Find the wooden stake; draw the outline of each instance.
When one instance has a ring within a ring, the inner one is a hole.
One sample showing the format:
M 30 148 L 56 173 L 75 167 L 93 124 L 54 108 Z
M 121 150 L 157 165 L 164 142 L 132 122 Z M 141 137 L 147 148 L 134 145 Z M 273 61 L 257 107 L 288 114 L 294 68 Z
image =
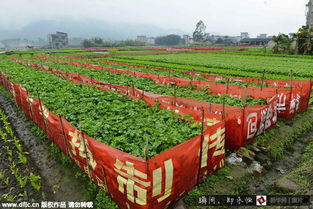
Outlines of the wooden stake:
M 268 106 L 265 117 L 264 122 L 264 128 L 263 133 L 265 133 L 266 126 L 266 122 L 268 113 L 270 106 L 269 104 Z
M 63 124 L 61 117 L 62 116 L 58 116 L 59 118 L 60 123 L 62 131 L 63 139 L 67 154 L 67 156 L 70 156 L 68 149 L 68 147 L 66 141 L 66 137 Z
M 247 88 L 245 85 L 244 91 L 243 104 L 244 108 L 246 106 L 247 96 Z
M 146 92 L 142 90 L 142 99 L 144 99 L 144 93 Z
M 45 129 L 45 133 L 47 134 L 48 137 L 47 126 L 46 121 L 43 110 L 42 103 L 41 98 L 40 100 L 40 95 L 38 91 L 38 89 L 36 89 L 36 92 L 39 100 L 39 104 L 40 110 L 42 114 L 44 122 Z
M 145 158 L 146 168 L 146 172 L 148 175 L 149 167 L 149 140 L 150 142 L 149 136 L 146 132 L 145 130 L 146 145 L 145 146 Z
M 92 178 L 89 165 L 88 155 L 85 139 L 83 131 L 82 134 L 82 140 L 83 138 L 82 142 L 83 140 L 84 149 L 86 157 L 87 158 L 85 158 L 88 170 L 88 175 L 90 179 L 91 182 L 92 180 Z
M 244 129 L 245 125 L 244 125 L 246 120 L 245 119 L 245 107 L 246 109 L 245 105 L 243 108 L 243 112 L 242 117 L 243 115 L 242 120 L 242 137 L 244 137 Z M 245 138 L 244 140 L 246 140 Z
M 132 86 L 132 94 L 134 97 L 134 84 L 133 80 L 131 80 Z
M 228 94 L 229 86 L 230 79 L 228 77 L 227 79 L 227 85 L 226 90 L 226 94 Z
M 293 85 L 293 72 L 291 69 L 290 74 L 290 87 L 292 93 Z
M 202 158 L 203 149 L 202 145 L 204 140 L 204 110 L 202 106 L 202 123 L 201 132 L 200 145 L 200 149 L 199 164 L 198 169 L 197 180 L 197 184 L 201 183 L 200 182 L 200 174 L 201 170 Z
M 224 122 L 226 117 L 225 110 L 225 101 L 223 101 L 222 112 L 222 119 Z
M 173 105 L 176 106 L 176 84 L 174 87 L 174 100 Z
M 104 177 L 103 178 L 104 185 L 107 193 L 108 193 L 109 195 L 108 190 L 106 179 L 106 173 L 104 167 L 101 165 L 102 172 Z
M 29 109 L 32 121 L 34 121 L 32 110 L 30 103 L 28 99 L 28 98 L 30 95 L 26 88 L 25 87 L 26 91 L 27 99 L 26 99 Z
M 263 70 L 261 82 L 261 92 L 263 90 L 264 80 L 265 74 L 265 70 Z

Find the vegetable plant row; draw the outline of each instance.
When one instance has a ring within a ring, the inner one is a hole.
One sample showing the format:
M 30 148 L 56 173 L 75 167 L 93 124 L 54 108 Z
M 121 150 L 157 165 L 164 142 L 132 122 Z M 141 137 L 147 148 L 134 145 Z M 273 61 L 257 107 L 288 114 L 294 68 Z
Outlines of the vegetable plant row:
M 131 75 L 127 74 L 123 74 L 113 73 L 109 71 L 101 71 L 93 69 L 88 69 L 84 67 L 78 66 L 74 66 L 66 64 L 56 62 L 30 59 L 24 59 L 22 60 L 31 61 L 39 64 L 43 64 L 56 69 L 67 72 L 75 73 L 87 76 L 103 82 L 119 85 L 134 87 L 145 91 L 157 94 L 175 96 L 179 97 L 183 97 L 221 104 L 224 103 L 228 105 L 242 107 L 244 106 L 244 101 L 240 99 L 236 98 L 232 98 L 228 95 L 225 94 L 221 96 L 210 94 L 208 94 L 210 90 L 206 88 L 202 89 L 195 89 L 194 86 L 185 86 L 183 87 L 174 85 L 170 85 L 158 84 L 151 80 L 147 78 L 135 77 Z M 245 102 L 246 106 L 250 106 L 264 104 L 267 102 L 263 99 L 254 99 L 249 97 Z
M 209 86 L 211 92 L 215 95 L 223 94 L 232 95 L 232 97 L 240 97 L 245 98 L 250 95 L 253 98 L 259 98 L 264 100 L 258 100 L 266 104 L 264 99 L 268 99 L 273 97 L 275 95 L 279 95 L 279 100 L 277 108 L 279 117 L 285 119 L 289 119 L 293 117 L 297 112 L 301 112 L 306 111 L 308 105 L 310 94 L 311 83 L 309 82 L 295 81 L 297 88 L 288 89 L 284 89 L 286 82 L 282 82 L 282 83 L 278 85 L 283 87 L 278 89 L 273 88 L 269 88 L 249 87 L 245 88 L 238 86 L 238 87 L 221 84 L 214 83 L 203 81 L 192 81 L 188 79 L 179 78 L 175 77 L 169 77 L 165 76 L 161 77 L 157 75 L 133 71 L 123 70 L 95 65 L 87 64 L 76 62 L 68 62 L 63 60 L 40 58 L 42 60 L 47 60 L 72 66 L 81 66 L 85 67 L 89 69 L 96 69 L 100 71 L 110 71 L 110 72 L 126 74 L 141 78 L 141 77 L 145 77 L 150 79 L 159 84 L 163 83 L 170 84 L 175 81 L 176 86 L 181 86 L 185 87 L 191 84 L 196 85 L 198 90 L 205 90 Z M 277 81 L 266 81 L 269 82 L 273 82 L 269 85 L 274 86 Z M 241 108 L 245 106 L 245 102 L 242 102 Z M 254 103 L 255 105 L 263 103 Z M 202 99 L 198 99 L 198 100 L 206 101 Z M 174 90 L 174 96 L 176 93 Z M 287 86 L 289 83 L 287 81 Z M 185 97 L 189 96 L 182 96 Z
M 231 98 L 227 95 L 218 96 L 218 95 L 208 95 L 209 89 L 200 89 L 198 90 L 191 86 L 182 87 L 162 84 L 158 84 L 147 78 L 135 77 L 131 75 L 127 74 L 119 74 L 113 73 L 109 71 L 101 71 L 93 69 L 88 69 L 84 67 L 78 66 L 74 66 L 51 61 L 47 61 L 28 59 L 23 60 L 35 62 L 33 63 L 43 64 L 56 69 L 67 72 L 76 73 L 90 77 L 100 81 L 113 84 L 118 85 L 128 86 L 144 90 L 145 91 L 157 94 L 166 95 L 175 95 L 178 97 L 183 97 L 201 100 L 216 103 L 223 103 L 234 106 L 243 106 L 242 100 L 235 98 Z M 265 100 L 254 100 L 248 97 L 247 104 L 248 106 L 260 104 Z
M 112 90 L 116 91 L 128 97 L 145 101 L 152 106 L 156 102 L 160 103 L 163 108 L 167 109 L 169 108 L 178 113 L 193 114 L 194 119 L 200 122 L 200 118 L 199 112 L 195 114 L 191 112 L 197 111 L 213 113 L 208 119 L 204 121 L 201 119 L 205 126 L 212 126 L 220 121 L 224 118 L 226 122 L 226 146 L 230 149 L 235 149 L 251 142 L 255 136 L 262 133 L 276 123 L 277 115 L 275 108 L 277 101 L 277 95 L 273 96 L 269 101 L 268 105 L 250 106 L 251 107 L 240 108 L 226 105 L 222 105 L 196 100 L 179 97 L 167 96 L 154 94 L 137 89 L 124 86 L 118 86 L 102 82 L 83 75 L 62 71 L 48 67 L 44 65 L 21 61 L 22 60 L 16 60 L 16 62 L 38 69 L 58 75 L 76 83 L 81 83 L 93 86 L 97 86 L 99 89 L 107 91 Z M 248 127 L 253 114 L 254 128 L 252 132 Z M 247 116 L 245 113 L 248 112 L 253 112 Z M 222 114 L 223 118 L 220 116 L 215 114 Z M 264 121 L 267 121 L 265 126 Z M 237 121 L 244 121 L 243 123 Z
M 192 66 L 197 66 L 215 69 L 221 69 L 241 72 L 242 71 L 246 72 L 246 74 L 250 74 L 251 72 L 262 73 L 265 68 L 267 74 L 275 74 L 284 76 L 288 76 L 289 73 L 292 69 L 295 73 L 295 76 L 302 77 L 310 77 L 311 75 L 310 69 L 312 68 L 313 64 L 313 60 L 309 59 L 305 59 L 282 57 L 270 57 L 262 56 L 242 55 L 238 54 L 216 53 L 208 53 L 198 54 L 191 53 L 187 54 L 173 54 L 169 55 L 139 56 L 121 56 L 121 58 L 133 59 L 138 60 L 153 61 L 174 64 L 180 64 Z M 256 77 L 254 76 L 248 76 L 251 77 Z
M 105 60 L 93 59 L 95 60 L 82 59 L 74 57 L 66 56 L 49 56 L 52 57 L 56 57 L 61 60 L 68 61 L 74 60 L 78 62 L 83 63 L 95 64 L 106 67 L 122 69 L 149 73 L 166 76 L 172 76 L 196 80 L 202 80 L 211 82 L 222 83 L 237 86 L 261 86 L 267 87 L 267 84 L 265 83 L 262 85 L 261 82 L 257 83 L 240 82 L 236 82 L 233 80 L 229 80 L 228 82 L 224 80 L 216 80 L 208 79 L 209 75 L 202 73 L 192 71 L 188 71 L 178 70 L 166 68 L 150 66 L 146 65 L 130 64 L 124 62 L 120 62 Z
M 228 69 L 216 68 L 194 65 L 188 64 L 169 63 L 157 61 L 152 61 L 137 59 L 137 56 L 131 56 L 123 57 L 117 56 L 119 57 L 110 58 L 106 58 L 106 60 L 112 61 L 123 62 L 131 64 L 138 64 L 150 66 L 155 67 L 162 67 L 180 70 L 200 72 L 213 75 L 222 75 L 236 77 L 248 77 L 261 78 L 262 76 L 262 72 L 258 72 L 234 70 Z M 266 79 L 288 79 L 289 77 L 290 76 L 284 75 L 279 75 L 266 73 L 265 76 Z M 299 77 L 296 78 L 303 79 L 305 78 Z
M 201 80 L 207 80 L 205 77 L 201 76 L 197 76 L 197 78 L 194 77 L 196 76 L 193 76 L 184 72 L 177 71 L 169 69 L 164 69 L 155 67 L 155 68 L 148 67 L 142 66 L 132 66 L 128 64 L 119 62 L 113 62 L 102 60 L 94 59 L 96 60 L 81 59 L 73 57 L 63 56 L 48 56 L 48 58 L 51 57 L 55 57 L 60 60 L 68 61 L 75 60 L 75 62 L 85 63 L 92 64 L 96 64 L 102 66 L 121 69 L 130 70 L 141 72 L 143 72 L 165 76 L 172 76 L 190 79 Z
M 30 67 L 26 67 L 7 61 L 5 66 L 1 68 L 1 71 L 6 73 L 12 80 L 22 84 L 35 96 L 38 90 L 40 94 L 40 98 L 45 104 L 47 108 L 62 116 L 66 119 L 73 125 L 93 137 L 102 142 L 133 155 L 143 157 L 145 142 L 145 134 L 150 135 L 150 149 L 149 155 L 151 157 L 201 133 L 201 125 L 196 123 L 189 123 L 183 120 L 180 116 L 169 110 L 163 109 L 159 110 L 158 106 L 150 107 L 144 101 L 134 101 L 115 92 L 105 92 L 86 85 L 80 85 L 43 71 L 34 69 Z

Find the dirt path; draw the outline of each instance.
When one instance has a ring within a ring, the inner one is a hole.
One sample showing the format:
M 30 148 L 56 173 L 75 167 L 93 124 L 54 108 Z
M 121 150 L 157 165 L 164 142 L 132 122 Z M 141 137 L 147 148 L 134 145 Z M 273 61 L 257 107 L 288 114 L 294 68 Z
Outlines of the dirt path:
M 4 112 L 8 116 L 14 130 L 15 130 L 17 137 L 21 140 L 24 147 L 30 154 L 29 156 L 32 160 L 34 167 L 38 168 L 38 171 L 42 179 L 44 191 L 50 191 L 46 195 L 46 201 L 91 201 L 85 199 L 84 192 L 88 182 L 82 182 L 74 178 L 75 173 L 75 169 L 69 168 L 61 164 L 56 158 L 50 151 L 50 147 L 38 137 L 33 134 L 30 130 L 30 126 L 28 123 L 27 119 L 23 116 L 21 112 L 18 112 L 16 107 L 12 101 L 11 102 L 1 90 L 0 93 L 0 105 Z
M 37 201 L 42 200 L 41 195 L 41 191 L 46 193 L 50 192 L 40 187 L 40 177 L 36 174 L 38 174 L 38 169 L 33 165 L 30 157 L 25 153 L 25 149 L 22 149 L 21 142 L 15 135 L 3 112 L 0 107 L 0 175 L 0 202 L 11 202 L 15 201 L 19 202 L 26 201 L 33 199 Z
M 277 180 L 291 172 L 294 168 L 296 168 L 300 160 L 302 155 L 305 148 L 308 144 L 310 138 L 311 140 L 313 136 L 313 132 L 310 132 L 310 133 L 300 138 L 292 145 L 292 149 L 286 150 L 285 151 L 284 156 L 279 160 L 273 163 L 270 170 L 266 173 L 266 175 L 260 178 L 256 178 L 248 187 L 248 194 L 267 194 L 273 190 L 273 186 L 274 184 Z

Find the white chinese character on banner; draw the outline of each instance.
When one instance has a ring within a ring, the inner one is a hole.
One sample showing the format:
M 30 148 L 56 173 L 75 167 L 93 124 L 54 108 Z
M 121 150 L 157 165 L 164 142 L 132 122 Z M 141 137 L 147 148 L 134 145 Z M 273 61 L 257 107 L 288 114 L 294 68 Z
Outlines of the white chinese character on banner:
M 251 139 L 252 138 L 256 135 L 257 131 L 257 113 L 251 113 L 247 118 L 248 126 L 247 139 Z
M 286 110 L 286 98 L 287 98 L 286 94 L 280 93 L 282 94 L 278 94 L 278 100 L 277 107 L 277 111 L 282 111 Z
M 293 113 L 297 112 L 299 108 L 300 100 L 301 96 L 298 94 L 294 97 L 293 95 L 292 98 L 290 105 L 290 109 L 289 113 Z
M 118 173 L 117 180 L 120 192 L 127 195 L 127 199 L 131 202 L 140 205 L 147 205 L 147 189 L 144 188 L 151 187 L 151 181 L 148 181 L 148 175 L 134 168 L 134 164 L 130 162 L 126 161 L 125 163 L 117 159 L 116 161 L 114 170 Z M 163 176 L 162 167 L 156 169 L 152 171 L 153 179 L 153 184 L 152 197 L 158 196 L 164 194 L 156 200 L 160 202 L 164 200 L 170 196 L 172 192 L 173 180 L 173 165 L 172 158 L 164 162 L 165 178 L 163 182 Z M 163 186 L 164 190 L 161 190 Z
M 204 168 L 208 166 L 208 154 L 209 150 L 215 148 L 213 155 L 213 157 L 216 157 L 224 154 L 225 152 L 224 146 L 225 144 L 225 128 L 218 128 L 215 134 L 209 135 L 209 134 L 204 136 L 204 139 L 202 145 L 201 167 L 202 168 Z M 222 167 L 224 162 L 222 161 L 221 161 L 219 166 Z M 218 167 L 214 168 L 215 169 Z
M 151 181 L 147 181 L 147 174 L 135 169 L 133 163 L 126 161 L 126 164 L 121 161 L 117 159 L 115 165 L 114 163 L 115 168 L 114 169 L 119 175 L 117 176 L 117 180 L 119 187 L 119 191 L 124 194 L 125 193 L 127 194 L 127 199 L 133 203 L 137 203 L 139 205 L 146 205 L 147 203 L 147 189 L 144 189 L 137 185 L 140 185 L 144 187 L 148 187 L 151 185 Z M 140 180 L 138 177 L 139 177 L 146 180 Z M 135 190 L 137 195 L 136 197 L 135 195 Z M 125 187 L 126 187 L 126 191 L 125 192 Z
M 88 147 L 88 140 L 84 140 L 81 133 L 78 132 L 78 130 L 74 130 L 76 131 L 74 132 L 69 131 L 69 136 L 71 136 L 71 140 L 69 142 L 72 149 L 68 151 L 75 156 L 77 155 L 76 149 L 78 149 L 78 155 L 83 158 L 86 158 L 85 148 L 83 140 L 85 141 L 86 145 L 86 150 L 88 154 L 88 162 L 94 171 L 97 165 L 96 161 L 95 161 L 91 152 Z

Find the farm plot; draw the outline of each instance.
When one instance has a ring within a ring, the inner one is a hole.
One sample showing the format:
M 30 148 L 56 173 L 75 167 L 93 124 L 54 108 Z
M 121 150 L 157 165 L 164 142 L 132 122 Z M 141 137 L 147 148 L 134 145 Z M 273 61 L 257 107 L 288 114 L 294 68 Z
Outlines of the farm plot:
M 62 60 L 16 59 L 17 64 L 7 61 L 6 66 L 13 65 L 13 70 L 2 67 L 1 82 L 12 95 L 28 117 L 34 120 L 45 131 L 49 138 L 57 144 L 63 152 L 68 154 L 88 175 L 92 181 L 106 191 L 123 208 L 133 207 L 138 208 L 154 207 L 161 208 L 173 204 L 203 179 L 224 165 L 224 136 L 229 130 L 229 120 L 237 124 L 232 133 L 240 133 L 243 140 L 241 146 L 253 141 L 254 137 L 262 133 L 276 123 L 277 115 L 276 105 L 277 95 L 269 96 L 261 95 L 270 104 L 247 107 L 241 104 L 244 108 L 233 109 L 224 115 L 226 131 L 220 115 L 205 113 L 209 112 L 217 112 L 203 100 L 209 98 L 212 89 L 198 88 L 186 85 L 165 85 L 143 77 L 137 76 L 141 71 L 133 75 L 116 71 L 110 67 L 103 68 L 97 65 L 84 65 L 83 62 L 62 63 Z M 189 99 L 196 91 L 198 101 Z M 140 87 L 134 85 L 138 80 L 143 80 Z M 160 101 L 160 105 L 148 106 L 156 101 Z M 130 181 L 134 182 L 132 188 L 126 186 Z M 213 116 L 215 120 L 213 125 L 208 122 Z M 155 79 L 160 79 L 159 75 L 153 75 Z M 18 83 L 12 83 L 7 76 Z M 184 74 L 177 71 L 176 76 Z M 176 95 L 180 90 L 181 98 Z M 226 107 L 220 105 L 224 112 Z M 222 103 L 226 103 L 222 95 L 222 99 Z M 200 79 L 197 87 L 201 86 Z M 30 65 L 25 67 L 19 64 Z M 172 77 L 167 75 L 161 77 Z M 33 98 L 37 96 L 40 100 Z M 190 180 L 187 184 L 186 179 Z
M 241 82 L 237 82 L 233 80 L 228 81 L 219 79 L 214 79 L 210 78 L 208 74 L 191 71 L 167 68 L 147 65 L 141 64 L 131 64 L 126 62 L 112 61 L 101 59 L 94 59 L 90 60 L 88 59 L 84 59 L 68 56 L 50 56 L 46 58 L 52 58 L 67 61 L 73 60 L 77 62 L 83 63 L 94 64 L 101 66 L 112 68 L 122 69 L 140 72 L 144 72 L 154 74 L 165 76 L 171 76 L 190 79 L 193 80 L 197 80 L 213 82 L 221 83 L 238 86 L 260 86 L 267 87 L 267 83 L 261 84 L 261 82 L 257 83 Z M 261 80 L 260 78 L 256 80 Z
M 94 182 L 107 191 L 118 203 L 122 208 L 130 207 L 144 208 L 148 205 L 154 205 L 158 207 L 164 207 L 175 201 L 177 197 L 187 193 L 197 182 L 224 165 L 224 134 L 225 130 L 221 122 L 202 130 L 202 136 L 197 133 L 198 125 L 193 126 L 190 120 L 184 121 L 177 115 L 172 112 L 173 115 L 166 115 L 165 125 L 175 129 L 182 134 L 184 127 L 178 125 L 186 124 L 185 130 L 191 134 L 191 139 L 146 161 L 128 154 L 119 151 L 96 141 L 73 127 L 65 120 L 56 116 L 38 99 L 29 97 L 29 93 L 17 83 L 13 83 L 2 73 L 1 84 L 9 90 L 16 100 L 18 105 L 22 107 L 26 115 L 34 120 L 61 149 L 69 154 L 75 161 L 90 177 Z M 40 97 L 54 108 L 57 113 L 62 109 L 61 104 L 67 106 L 69 113 L 65 115 L 73 120 L 70 113 L 79 113 L 79 106 L 74 96 L 80 96 L 80 102 L 87 106 L 98 101 L 96 105 L 92 106 L 98 113 L 102 111 L 95 106 L 104 106 L 104 111 L 114 114 L 115 118 L 121 113 L 127 113 L 116 107 L 102 105 L 107 102 L 119 105 L 126 111 L 132 111 L 132 115 L 127 115 L 127 118 L 118 118 L 120 123 L 130 119 L 133 123 L 136 116 L 133 112 L 138 112 L 151 121 L 150 115 L 155 115 L 153 110 L 147 115 L 132 107 L 138 107 L 144 109 L 149 109 L 140 102 L 129 102 L 126 97 L 119 96 L 113 92 L 109 92 L 103 97 L 93 88 L 68 82 L 63 79 L 45 72 L 18 66 L 13 71 L 7 70 L 6 72 L 13 79 L 28 87 L 32 95 L 37 93 L 36 89 L 45 82 L 40 91 Z M 120 179 L 133 179 L 146 189 L 136 187 L 137 195 L 130 195 L 130 191 L 127 187 L 127 196 L 124 190 L 120 189 L 123 184 Z M 160 119 L 154 122 L 153 131 L 164 134 L 169 131 L 162 127 Z M 73 105 L 57 98 L 64 97 L 74 99 Z M 165 192 L 157 188 L 162 182 L 166 182 Z M 64 123 L 65 138 L 69 141 L 62 143 L 62 129 Z M 165 113 L 154 106 L 155 111 L 161 115 Z M 127 147 L 141 140 L 137 140 L 123 145 Z M 147 121 L 140 117 L 147 131 Z M 188 184 L 182 181 L 182 177 L 190 179 Z M 213 140 L 209 142 L 204 140 L 202 146 L 200 142 L 209 137 Z M 160 138 L 148 146 L 160 143 Z M 179 150 L 188 150 L 188 156 Z M 128 173 L 129 166 L 135 173 Z M 86 115 L 90 112 L 95 117 L 92 110 L 88 109 Z M 132 129 L 132 125 L 128 124 L 127 130 Z M 134 174 L 143 179 L 138 181 Z M 165 171 L 166 180 L 161 177 Z M 157 130 L 158 124 L 163 130 Z M 168 123 L 173 118 L 174 124 Z M 111 128 L 122 128 L 122 125 Z M 60 96 L 65 90 L 67 94 Z M 117 102 L 122 99 L 123 104 Z M 53 105 L 50 99 L 54 99 Z M 108 125 L 107 121 L 102 125 Z M 200 148 L 200 160 L 198 154 Z M 76 147 L 79 151 L 77 156 Z M 90 96 L 92 101 L 88 102 Z M 80 122 L 85 119 L 80 118 Z M 178 136 L 171 132 L 173 136 Z M 110 141 L 105 139 L 105 143 Z M 99 94 L 91 94 L 95 92 Z M 196 137 L 192 136 L 196 133 Z M 188 169 L 180 169 L 188 167 Z
M 294 58 L 282 57 L 277 57 L 248 56 L 241 55 L 237 54 L 217 53 L 205 53 L 203 54 L 185 54 L 149 56 L 145 56 L 127 57 L 127 58 L 159 62 L 183 64 L 188 65 L 203 66 L 211 68 L 216 68 L 234 70 L 238 71 L 253 72 L 263 72 L 264 68 L 268 74 L 274 73 L 281 75 L 288 75 L 291 70 L 294 70 L 295 76 L 304 77 L 310 77 L 311 75 L 310 69 L 312 68 L 313 64 L 313 60 L 309 59 Z
M 102 71 L 109 71 L 115 73 L 119 73 L 131 75 L 135 77 L 144 78 L 148 78 L 156 83 L 162 84 L 166 84 L 170 85 L 174 83 L 174 85 L 186 87 L 186 86 L 193 85 L 200 90 L 206 90 L 208 87 L 210 91 L 206 94 L 215 95 L 225 94 L 234 97 L 245 98 L 248 96 L 252 98 L 268 99 L 275 95 L 279 95 L 279 105 L 278 103 L 279 111 L 279 117 L 285 119 L 289 119 L 293 117 L 297 112 L 302 112 L 306 110 L 309 100 L 309 95 L 308 90 L 306 86 L 310 87 L 310 83 L 304 85 L 303 87 L 302 82 L 299 88 L 290 90 L 282 88 L 275 89 L 273 88 L 269 88 L 247 87 L 247 90 L 243 87 L 230 86 L 225 84 L 221 84 L 204 81 L 193 81 L 193 80 L 167 76 L 162 76 L 162 77 L 158 75 L 128 70 L 122 70 L 113 68 L 109 68 L 96 65 L 88 64 L 77 62 L 70 62 L 62 60 L 46 58 L 37 58 L 45 61 L 52 61 L 58 63 L 69 65 L 80 66 L 90 69 L 96 69 Z M 245 107 L 245 103 L 244 101 L 240 107 Z M 222 99 L 222 103 L 225 103 L 225 99 Z M 254 105 L 261 104 L 263 103 L 254 103 Z M 256 99 L 251 101 L 257 101 Z M 214 102 L 216 103 L 221 103 L 221 102 Z M 199 100 L 208 101 L 201 99 Z
M 82 66 L 72 66 L 72 65 L 55 62 L 32 59 L 22 59 L 33 63 L 42 64 L 62 71 L 80 74 L 93 78 L 97 80 L 112 84 L 119 85 L 127 86 L 137 88 L 149 92 L 162 95 L 168 95 L 180 97 L 184 97 L 194 99 L 220 104 L 224 103 L 228 105 L 234 106 L 243 107 L 243 100 L 236 98 L 232 98 L 228 95 L 225 94 L 221 96 L 214 94 L 209 94 L 211 90 L 207 88 L 199 89 L 195 89 L 194 85 L 184 87 L 173 85 L 158 84 L 148 78 L 136 77 L 130 74 L 114 73 L 108 70 L 100 71 L 96 69 L 89 69 Z M 266 104 L 266 101 L 263 99 L 254 99 L 250 97 L 245 101 L 247 106 L 259 105 Z
M 133 64 L 126 62 L 105 60 L 103 59 L 95 59 L 91 60 L 78 58 L 69 56 L 48 56 L 53 58 L 62 60 L 67 61 L 75 60 L 75 61 L 83 63 L 95 64 L 106 67 L 122 69 L 131 70 L 141 72 L 145 72 L 154 74 L 184 78 L 214 82 L 232 85 L 237 86 L 251 86 L 268 87 L 270 80 L 266 81 L 264 78 L 265 76 L 265 72 L 263 73 L 262 78 L 235 78 L 237 77 L 232 78 L 218 75 L 211 75 L 207 73 L 196 72 L 193 70 L 174 69 L 157 66 L 153 66 L 141 64 Z M 287 80 L 287 86 L 286 84 L 279 86 L 271 85 L 271 87 L 276 87 L 287 88 L 291 87 L 290 86 Z
M 23 85 L 32 95 L 36 96 L 38 91 L 42 100 L 48 108 L 55 113 L 64 117 L 73 125 L 86 133 L 90 136 L 119 149 L 131 153 L 136 156 L 144 157 L 142 148 L 145 147 L 145 132 L 151 136 L 151 146 L 159 144 L 159 148 L 150 152 L 151 157 L 158 153 L 167 149 L 175 144 L 186 140 L 201 133 L 201 127 L 196 124 L 192 126 L 180 119 L 180 117 L 168 110 L 160 110 L 156 107 L 149 108 L 145 102 L 141 101 L 133 101 L 114 92 L 105 92 L 83 85 L 78 85 L 70 82 L 46 72 L 41 71 L 15 64 L 14 71 L 8 68 L 0 69 L 15 81 Z M 154 140 L 159 142 L 154 144 Z M 161 150 L 163 146 L 164 150 Z
M 118 86 L 106 83 L 100 82 L 91 78 L 82 75 L 65 72 L 50 68 L 44 65 L 34 64 L 16 60 L 16 62 L 49 72 L 63 77 L 77 83 L 82 83 L 98 87 L 103 90 L 116 90 L 129 97 L 138 99 L 142 99 L 152 105 L 156 102 L 160 102 L 165 109 L 172 108 L 176 111 L 180 111 L 176 109 L 182 107 L 192 111 L 196 110 L 211 113 L 217 113 L 222 114 L 226 124 L 226 147 L 229 149 L 237 149 L 240 147 L 252 142 L 254 138 L 273 126 L 276 122 L 277 118 L 277 114 L 275 109 L 277 96 L 275 96 L 268 100 L 268 105 L 262 105 L 240 108 L 226 105 L 222 105 L 196 100 L 178 97 L 174 97 L 154 94 L 137 89 L 126 87 L 128 86 Z M 215 124 L 222 120 L 221 116 L 214 116 L 213 120 L 210 119 L 210 125 Z M 252 122 L 255 128 L 252 129 L 249 127 Z M 169 106 L 170 103 L 173 106 Z

